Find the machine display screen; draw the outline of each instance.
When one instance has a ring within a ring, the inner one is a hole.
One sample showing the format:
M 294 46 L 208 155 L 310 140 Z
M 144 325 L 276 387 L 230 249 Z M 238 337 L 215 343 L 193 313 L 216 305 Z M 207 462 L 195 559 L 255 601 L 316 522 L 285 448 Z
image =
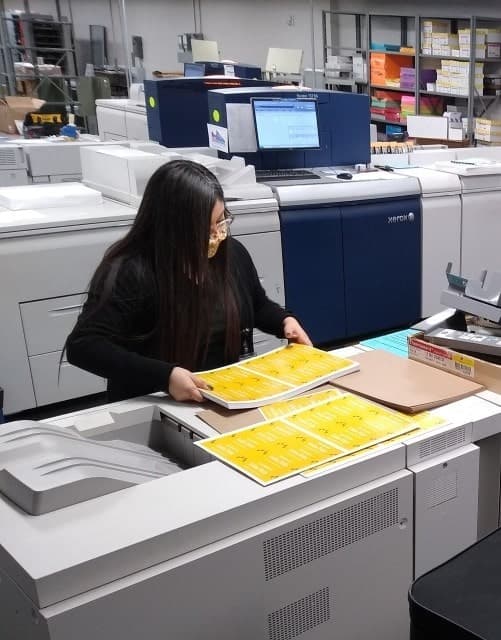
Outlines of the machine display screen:
M 205 75 L 205 64 L 195 63 L 184 63 L 184 77 L 201 77 Z
M 290 98 L 254 98 L 251 100 L 255 124 L 258 148 L 262 150 L 293 149 L 311 149 L 320 147 L 318 124 L 317 103 L 316 99 Z

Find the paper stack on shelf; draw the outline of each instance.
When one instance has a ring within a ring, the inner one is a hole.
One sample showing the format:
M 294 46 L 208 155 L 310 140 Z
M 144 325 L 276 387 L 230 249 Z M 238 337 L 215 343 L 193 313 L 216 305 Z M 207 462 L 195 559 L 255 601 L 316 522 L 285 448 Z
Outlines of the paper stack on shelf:
M 485 118 L 475 118 L 475 139 L 492 143 L 501 144 L 501 120 L 493 120 Z
M 393 86 L 399 89 L 400 83 L 400 69 L 403 67 L 411 67 L 413 64 L 413 59 L 411 56 L 399 55 L 398 56 L 387 53 L 372 52 L 370 60 L 371 83 L 377 85 Z
M 458 30 L 459 42 L 458 50 L 453 54 L 461 57 L 470 58 L 471 52 L 471 30 L 468 28 Z M 474 53 L 475 57 L 482 58 L 486 56 L 486 41 L 488 29 L 476 29 L 475 42 L 476 49 Z
M 451 30 L 451 20 L 433 19 L 424 19 L 421 24 L 422 28 L 421 35 L 421 39 L 422 53 L 428 55 L 432 55 L 432 46 L 434 41 L 433 36 L 439 34 L 449 33 Z
M 408 116 L 415 115 L 415 107 L 416 99 L 414 95 L 403 95 L 401 101 L 401 121 L 406 122 Z
M 393 121 L 397 123 L 401 121 L 401 101 L 403 97 L 403 94 L 394 91 L 374 90 L 374 91 L 371 97 L 371 114 L 381 116 L 388 120 Z
M 415 68 L 411 67 L 400 67 L 400 89 L 405 90 L 413 91 L 415 87 Z
M 437 69 L 437 76 L 436 85 L 437 91 L 442 93 L 468 96 L 469 88 L 470 62 L 457 60 L 441 60 L 441 69 Z M 476 94 L 483 95 L 484 81 L 484 65 L 481 63 L 475 63 L 475 75 L 474 86 Z
M 353 66 L 352 57 L 350 56 L 328 55 L 325 65 L 325 78 L 340 79 L 342 78 L 349 79 L 353 77 Z
M 489 28 L 486 35 L 486 58 L 501 58 L 501 29 L 497 29 Z

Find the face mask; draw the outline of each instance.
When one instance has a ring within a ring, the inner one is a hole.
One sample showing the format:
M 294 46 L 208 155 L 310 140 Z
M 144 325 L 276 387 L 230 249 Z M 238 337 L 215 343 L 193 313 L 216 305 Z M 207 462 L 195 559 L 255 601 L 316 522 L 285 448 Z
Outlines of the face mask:
M 217 237 L 213 237 L 211 236 L 209 240 L 208 249 L 208 258 L 210 259 L 214 257 L 222 241 Z
M 218 226 L 216 232 L 211 234 L 209 239 L 208 248 L 208 258 L 210 259 L 215 256 L 220 245 L 227 237 L 228 233 L 228 229 L 226 224 Z

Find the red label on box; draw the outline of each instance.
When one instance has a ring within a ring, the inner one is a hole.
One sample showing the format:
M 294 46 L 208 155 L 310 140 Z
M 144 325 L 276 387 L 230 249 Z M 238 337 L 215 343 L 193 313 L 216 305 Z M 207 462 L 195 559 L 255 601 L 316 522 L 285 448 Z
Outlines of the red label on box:
M 452 360 L 452 355 L 446 350 L 440 347 L 415 338 L 410 338 L 409 344 L 432 355 Z

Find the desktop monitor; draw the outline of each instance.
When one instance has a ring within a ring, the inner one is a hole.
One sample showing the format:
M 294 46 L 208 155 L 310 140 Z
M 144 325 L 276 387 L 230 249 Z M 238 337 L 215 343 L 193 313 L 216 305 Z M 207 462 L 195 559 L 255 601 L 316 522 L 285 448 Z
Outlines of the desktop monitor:
M 192 62 L 184 63 L 184 77 L 199 77 L 215 75 L 225 75 L 224 70 L 224 66 L 221 62 L 202 61 L 198 62 Z
M 317 103 L 316 99 L 290 97 L 292 98 L 255 98 L 251 100 L 256 132 L 257 145 L 259 150 L 302 149 L 316 149 L 320 147 Z
M 205 75 L 205 63 L 188 62 L 184 62 L 184 77 L 201 77 Z

